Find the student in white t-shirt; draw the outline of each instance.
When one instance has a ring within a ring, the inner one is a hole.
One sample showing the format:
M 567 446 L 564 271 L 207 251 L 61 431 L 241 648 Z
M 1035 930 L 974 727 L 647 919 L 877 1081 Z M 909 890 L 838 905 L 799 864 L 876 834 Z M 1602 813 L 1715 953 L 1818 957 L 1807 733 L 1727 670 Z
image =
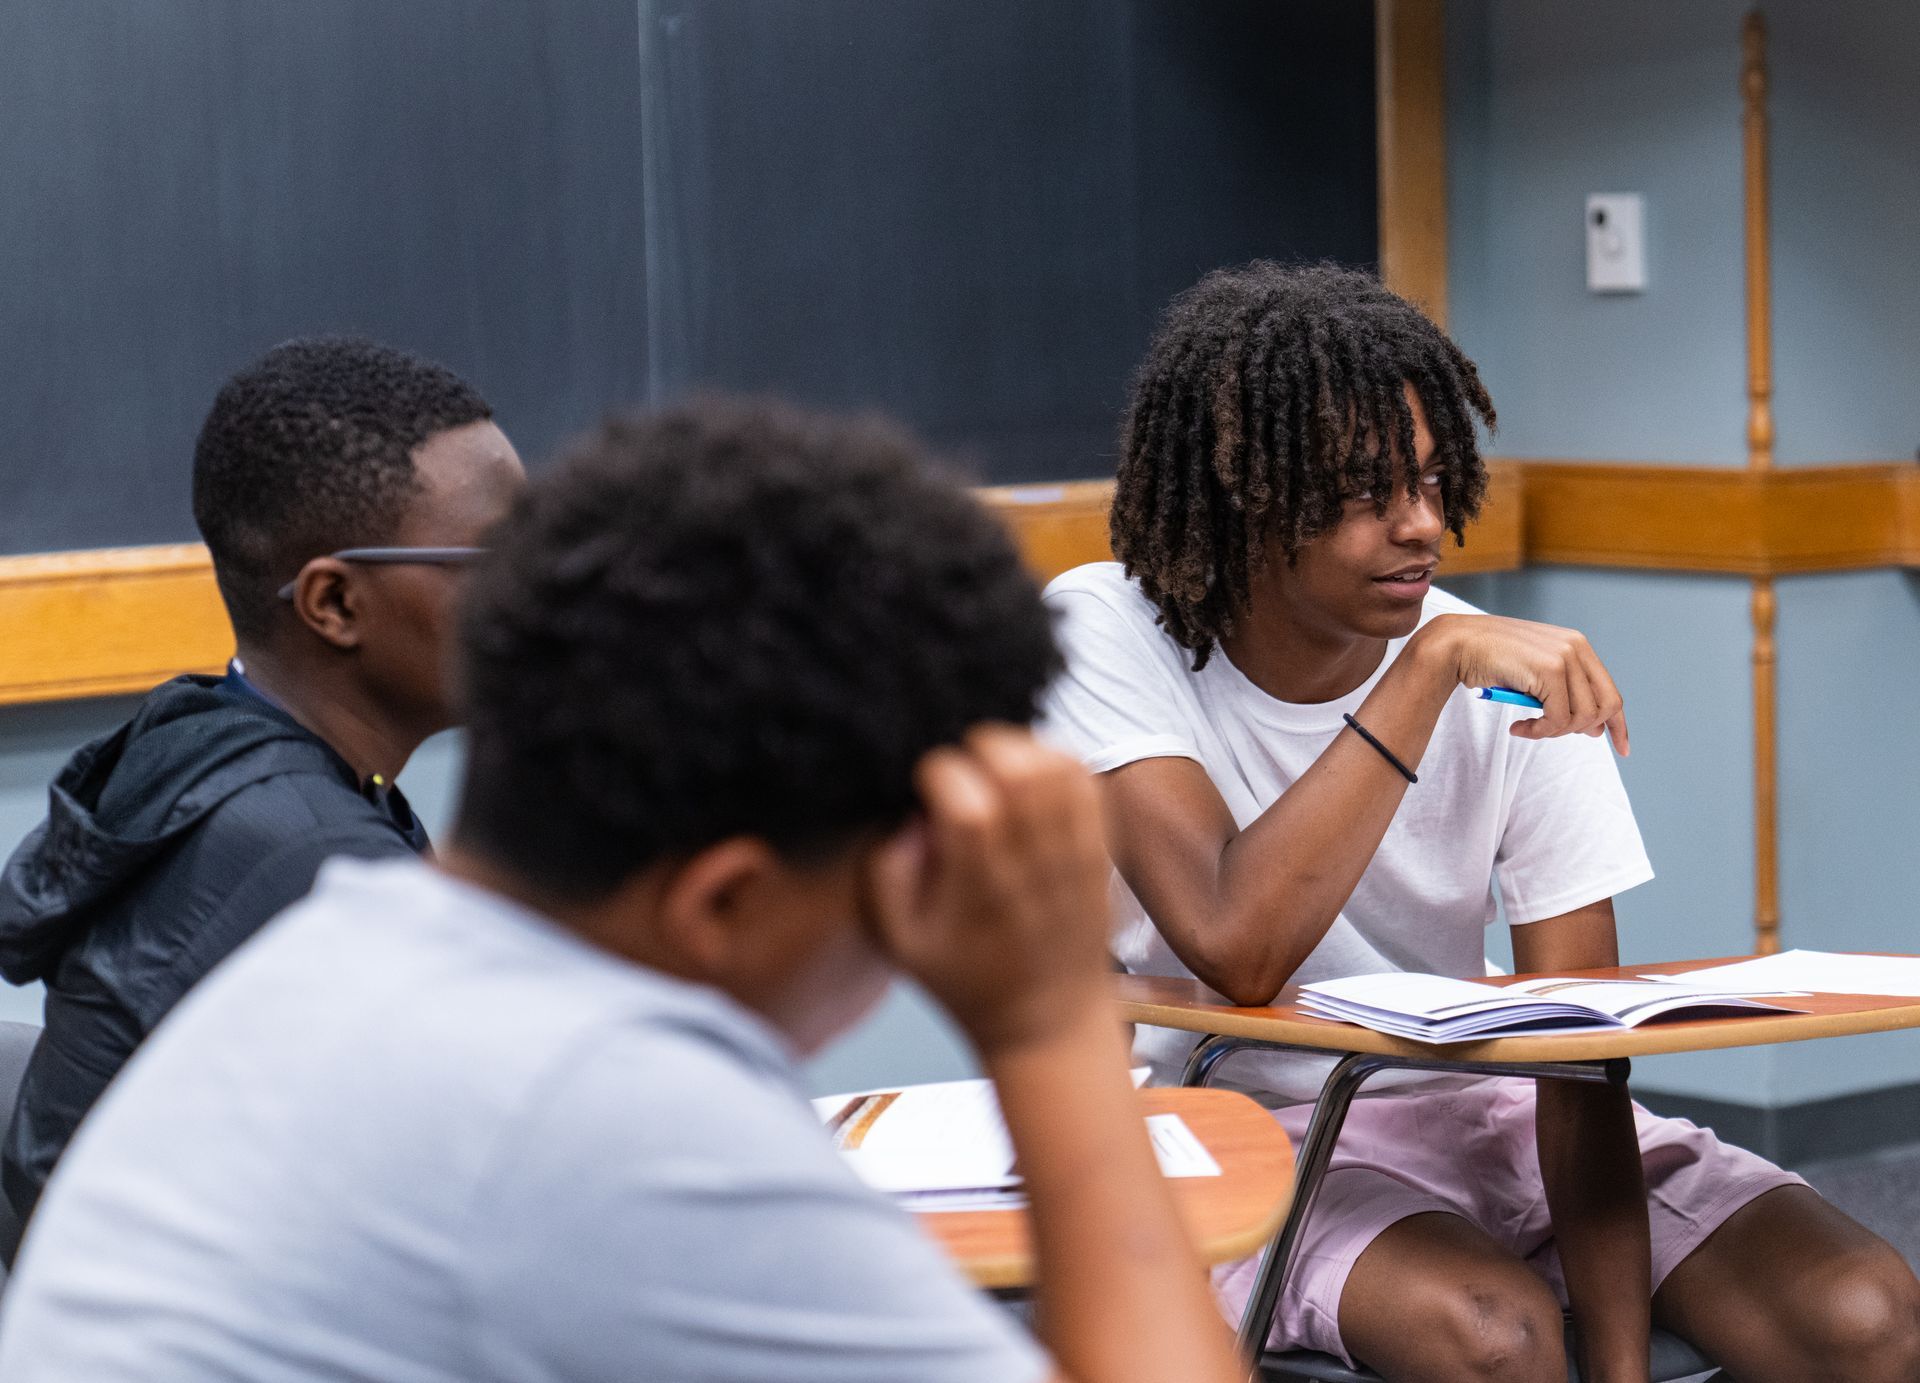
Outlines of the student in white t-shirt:
M 1608 746 L 1628 752 L 1619 690 L 1585 639 L 1573 631 L 1486 615 L 1431 587 L 1444 540 L 1474 518 L 1488 484 L 1474 429 L 1494 411 L 1472 363 L 1421 313 L 1363 274 L 1260 263 L 1212 274 L 1174 301 L 1136 379 L 1111 519 L 1116 563 L 1066 572 L 1047 590 L 1069 666 L 1048 697 L 1045 732 L 1103 776 L 1120 959 L 1133 972 L 1194 976 L 1236 1003 L 1264 1004 L 1287 982 L 1397 969 L 1477 976 L 1498 889 L 1520 969 L 1548 971 L 1617 963 L 1612 897 L 1652 876 Z M 1682 1121 L 1656 1119 L 1611 1087 L 1493 1080 L 1418 1089 L 1355 1104 L 1280 1309 L 1277 1340 L 1363 1360 L 1395 1383 L 1563 1378 L 1562 1307 L 1571 1304 L 1587 1380 L 1645 1380 L 1649 1313 L 1749 1383 L 1832 1377 L 1878 1383 L 1920 1378 L 1920 1284 L 1895 1252 L 1787 1173 Z M 1310 1099 L 1322 1071 L 1309 1062 L 1241 1056 L 1229 1071 L 1282 1101 Z M 1177 1073 L 1192 1036 L 1143 1030 L 1143 1052 L 1163 1080 Z M 1545 703 L 1539 714 L 1481 701 L 1472 688 L 1519 688 Z M 1224 1277 L 1223 1293 L 1244 1299 L 1251 1267 Z M 1278 1114 L 1298 1134 L 1306 1115 L 1298 1104 Z
M 713 402 L 604 428 L 538 476 L 472 578 L 461 638 L 470 755 L 453 842 L 437 863 L 340 866 L 217 969 L 169 1016 L 92 1112 L 49 1183 L 0 1311 L 0 1375 L 10 1383 L 341 1383 L 692 1383 L 1030 1383 L 1235 1383 L 1244 1377 L 1148 1145 L 1108 985 L 1106 879 L 1096 791 L 1084 768 L 1022 729 L 1058 659 L 1038 593 L 996 521 L 887 428 Z M 954 1015 L 996 1083 L 1034 1210 L 1039 1342 L 971 1287 L 903 1212 L 863 1186 L 826 1140 L 793 1064 L 859 1018 L 899 971 L 913 976 Z

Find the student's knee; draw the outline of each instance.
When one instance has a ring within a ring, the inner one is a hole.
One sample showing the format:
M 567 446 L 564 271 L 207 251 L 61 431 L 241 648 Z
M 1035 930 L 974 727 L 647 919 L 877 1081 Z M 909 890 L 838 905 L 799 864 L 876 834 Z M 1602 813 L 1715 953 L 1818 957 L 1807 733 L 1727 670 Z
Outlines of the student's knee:
M 1799 1296 L 1793 1330 L 1814 1377 L 1844 1379 L 1851 1383 L 1909 1383 L 1920 1378 L 1920 1283 L 1901 1256 L 1889 1246 L 1879 1245 L 1843 1259 Z
M 1543 1283 L 1510 1282 L 1464 1283 L 1435 1303 L 1428 1314 L 1435 1377 L 1467 1383 L 1558 1383 L 1566 1377 L 1562 1310 Z

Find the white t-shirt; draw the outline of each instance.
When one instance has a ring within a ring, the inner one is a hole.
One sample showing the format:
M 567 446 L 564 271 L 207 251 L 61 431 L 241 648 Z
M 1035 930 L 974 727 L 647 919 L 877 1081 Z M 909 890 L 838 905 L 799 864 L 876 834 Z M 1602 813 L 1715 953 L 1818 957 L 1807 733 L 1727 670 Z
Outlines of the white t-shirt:
M 1038 1348 L 970 1287 L 903 1213 L 864 1187 L 827 1143 L 774 1030 L 722 995 L 625 964 L 521 908 L 413 862 L 328 865 L 310 898 L 279 917 L 187 997 L 115 1081 L 54 1173 L 0 1308 L 0 1376 L 12 1383 L 166 1383 L 226 1379 L 263 1383 L 584 1383 L 591 1380 L 953 1380 L 1038 1379 L 1049 1371 Z
M 1300 982 L 1398 969 L 1464 977 L 1484 973 L 1484 930 L 1496 917 L 1495 885 L 1509 922 L 1518 925 L 1556 916 L 1616 894 L 1653 876 L 1607 741 L 1579 735 L 1541 742 L 1514 738 L 1506 727 L 1529 712 L 1488 702 L 1461 688 L 1444 706 L 1417 774 L 1365 873 L 1327 934 L 1292 978 Z M 1098 563 L 1067 571 L 1046 588 L 1067 666 L 1049 692 L 1041 733 L 1100 773 L 1154 757 L 1183 757 L 1201 764 L 1243 830 L 1318 759 L 1405 645 L 1393 640 L 1378 670 L 1357 690 L 1335 701 L 1308 705 L 1278 701 L 1253 685 L 1218 648 L 1203 670 L 1157 625 L 1157 611 L 1117 563 Z M 1116 957 L 1133 973 L 1189 976 L 1132 892 L 1115 873 Z M 1312 1098 L 1325 1065 L 1298 1058 L 1242 1055 L 1228 1069 L 1236 1082 L 1291 1099 Z M 1173 1030 L 1140 1028 L 1137 1054 L 1153 1066 L 1156 1081 L 1175 1082 L 1196 1038 Z M 1426 599 L 1421 623 L 1440 613 L 1478 613 L 1453 595 L 1434 589 Z

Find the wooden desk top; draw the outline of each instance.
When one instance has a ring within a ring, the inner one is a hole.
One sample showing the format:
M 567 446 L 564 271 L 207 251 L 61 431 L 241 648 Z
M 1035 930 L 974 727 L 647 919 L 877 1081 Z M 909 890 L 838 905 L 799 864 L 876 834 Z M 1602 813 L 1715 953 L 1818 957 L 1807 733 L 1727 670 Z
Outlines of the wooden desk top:
M 1214 1089 L 1153 1089 L 1139 1091 L 1143 1114 L 1177 1113 L 1222 1168 L 1220 1177 L 1169 1179 L 1176 1203 L 1205 1262 L 1210 1265 L 1252 1255 L 1274 1236 L 1290 1205 L 1293 1181 L 1293 1154 L 1286 1136 L 1272 1116 L 1244 1095 Z M 999 1289 L 1024 1287 L 1032 1281 L 1031 1249 L 1025 1209 L 921 1213 L 916 1217 L 920 1226 L 946 1250 L 978 1286 Z
M 1657 1021 L 1639 1028 L 1615 1032 L 1494 1038 L 1442 1045 L 1424 1044 L 1309 1015 L 1298 1008 L 1298 989 L 1288 985 L 1270 1007 L 1240 1008 L 1214 996 L 1195 980 L 1126 975 L 1115 977 L 1124 1018 L 1138 1024 L 1310 1046 L 1334 1052 L 1359 1052 L 1470 1061 L 1584 1061 L 1782 1043 L 1920 1027 L 1920 999 L 1879 996 L 1814 995 L 1778 1001 L 1809 1011 L 1799 1014 Z M 1563 975 L 1609 979 L 1633 978 L 1642 973 L 1678 974 L 1751 956 L 1554 972 Z M 1522 975 L 1489 977 L 1483 982 L 1497 986 L 1530 977 Z

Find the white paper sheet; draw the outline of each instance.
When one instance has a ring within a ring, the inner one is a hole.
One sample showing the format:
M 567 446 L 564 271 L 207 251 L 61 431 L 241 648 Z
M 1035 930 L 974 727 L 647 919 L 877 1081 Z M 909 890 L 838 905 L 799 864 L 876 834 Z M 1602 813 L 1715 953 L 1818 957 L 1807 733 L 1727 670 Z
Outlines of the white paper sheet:
M 967 1080 L 823 1097 L 811 1102 L 849 1163 L 869 1185 L 892 1194 L 915 1211 L 995 1208 L 1019 1203 L 1013 1148 L 990 1080 Z M 1146 1118 L 1149 1137 L 1164 1175 L 1171 1177 L 1221 1176 L 1219 1165 L 1178 1115 L 1161 1113 Z
M 1193 1132 L 1177 1114 L 1166 1113 L 1147 1116 L 1146 1122 L 1151 1142 L 1162 1173 L 1168 1178 L 1216 1177 L 1222 1174 L 1219 1165 Z
M 1152 1146 L 1163 1175 L 1169 1178 L 1217 1177 L 1223 1174 L 1218 1163 L 1177 1114 L 1148 1115 L 1146 1121 Z M 1024 1208 L 1029 1202 L 1023 1186 L 975 1189 L 969 1188 L 894 1191 L 893 1198 L 899 1205 L 915 1213 L 943 1213 Z
M 1754 993 L 1837 993 L 1920 998 L 1920 958 L 1848 954 L 1795 949 L 1762 958 L 1691 971 L 1680 975 L 1644 976 L 1649 979 L 1719 992 L 1738 990 Z
M 814 1106 L 828 1124 L 843 1155 L 868 1184 L 885 1191 L 974 1190 L 1014 1185 L 1014 1152 L 990 1081 L 982 1079 L 918 1085 L 897 1090 L 814 1100 Z

